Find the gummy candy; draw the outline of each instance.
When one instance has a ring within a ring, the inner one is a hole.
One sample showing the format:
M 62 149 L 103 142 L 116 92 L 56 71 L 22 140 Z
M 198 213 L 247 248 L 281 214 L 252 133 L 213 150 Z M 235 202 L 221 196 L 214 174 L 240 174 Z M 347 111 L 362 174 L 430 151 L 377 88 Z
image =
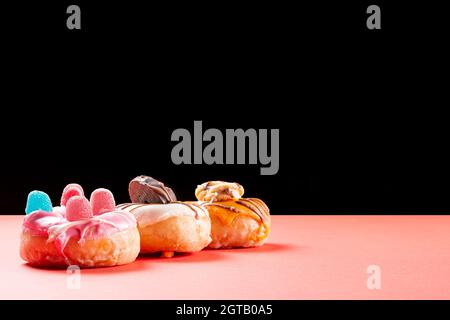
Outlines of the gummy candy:
M 25 211 L 26 214 L 29 214 L 37 210 L 41 210 L 47 212 L 52 212 L 53 209 L 51 201 L 49 196 L 44 192 L 35 190 L 35 191 L 30 192 L 28 195 Z
M 114 197 L 111 191 L 107 189 L 101 188 L 94 190 L 91 195 L 90 200 L 94 215 L 98 215 L 107 212 L 114 211 L 115 207 L 115 202 Z
M 76 196 L 84 196 L 84 192 L 82 188 L 79 184 L 71 183 L 73 184 L 69 184 L 64 188 L 61 199 L 61 205 L 63 206 L 67 204 L 67 202 L 71 197 Z
M 73 196 L 67 201 L 66 206 L 66 217 L 68 221 L 73 221 L 89 219 L 93 217 L 92 209 L 88 199 L 83 196 Z

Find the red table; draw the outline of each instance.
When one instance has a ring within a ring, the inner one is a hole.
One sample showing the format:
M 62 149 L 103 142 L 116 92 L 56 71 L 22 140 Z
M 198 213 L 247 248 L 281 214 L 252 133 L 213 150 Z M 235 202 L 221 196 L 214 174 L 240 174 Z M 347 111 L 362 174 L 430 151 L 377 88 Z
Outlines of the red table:
M 171 259 L 164 259 L 153 256 L 141 257 L 133 264 L 118 267 L 97 269 L 82 269 L 80 275 L 69 274 L 64 270 L 36 269 L 25 264 L 18 255 L 19 238 L 23 216 L 0 216 L 0 299 L 450 299 L 450 216 L 310 216 L 273 216 L 273 229 L 267 244 L 259 248 L 231 250 L 207 250 L 193 254 L 175 256 Z M 368 289 L 367 280 L 371 275 L 366 272 L 370 265 L 380 269 L 381 289 Z M 74 282 L 79 280 L 80 289 L 73 289 Z

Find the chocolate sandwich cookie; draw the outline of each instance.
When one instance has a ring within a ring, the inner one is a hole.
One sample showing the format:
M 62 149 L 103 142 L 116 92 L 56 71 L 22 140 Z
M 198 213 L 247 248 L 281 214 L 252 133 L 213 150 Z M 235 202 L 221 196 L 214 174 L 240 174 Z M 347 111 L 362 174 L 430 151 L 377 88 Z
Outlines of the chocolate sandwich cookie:
M 133 203 L 140 203 L 144 204 L 157 203 L 164 204 L 172 202 L 177 201 L 176 196 L 172 189 L 166 186 L 161 182 L 149 176 L 142 175 L 137 177 L 130 181 L 129 186 L 129 194 L 130 198 Z

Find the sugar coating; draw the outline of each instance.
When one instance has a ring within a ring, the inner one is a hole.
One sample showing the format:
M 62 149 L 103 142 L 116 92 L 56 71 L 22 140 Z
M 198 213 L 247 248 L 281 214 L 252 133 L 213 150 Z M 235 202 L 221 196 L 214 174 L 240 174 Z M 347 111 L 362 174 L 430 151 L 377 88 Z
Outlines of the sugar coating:
M 26 214 L 29 214 L 35 211 L 40 210 L 47 212 L 52 212 L 53 208 L 50 198 L 45 192 L 35 190 L 35 191 L 30 192 L 28 195 L 25 211 Z
M 84 196 L 84 192 L 82 187 L 78 184 L 72 183 L 73 184 L 69 184 L 64 188 L 61 199 L 61 206 L 65 206 L 70 198 L 74 196 Z
M 114 211 L 115 207 L 116 206 L 114 197 L 111 191 L 107 189 L 104 188 L 100 188 L 93 191 L 90 198 L 90 201 L 94 215 L 98 215 L 107 212 Z
M 66 206 L 66 219 L 69 221 L 73 221 L 89 219 L 93 217 L 92 209 L 88 199 L 83 196 L 73 196 L 67 201 Z

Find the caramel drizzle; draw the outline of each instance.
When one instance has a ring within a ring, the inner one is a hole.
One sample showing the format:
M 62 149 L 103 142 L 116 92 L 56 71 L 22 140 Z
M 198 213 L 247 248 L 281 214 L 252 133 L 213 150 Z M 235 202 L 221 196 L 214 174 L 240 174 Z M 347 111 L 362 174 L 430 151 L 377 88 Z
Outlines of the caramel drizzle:
M 146 206 L 155 205 L 162 205 L 160 204 L 148 204 L 130 203 L 125 203 L 127 204 L 122 204 L 116 207 L 120 210 L 125 210 L 130 207 L 135 206 L 137 206 L 128 211 L 132 213 L 135 210 Z M 195 204 L 187 203 L 176 201 L 175 202 L 171 202 L 171 204 L 174 203 L 180 204 L 186 206 L 190 209 L 195 213 L 195 219 L 199 219 L 199 215 L 197 208 L 201 211 L 202 211 L 202 209 L 199 205 Z
M 190 208 L 195 214 L 195 219 L 199 219 L 199 214 L 197 209 L 199 209 L 201 212 L 202 208 L 199 205 L 191 203 L 186 203 L 178 201 L 175 201 L 171 203 L 176 203 L 184 205 Z
M 222 204 L 216 203 L 205 203 L 204 206 L 212 206 L 222 208 L 226 210 L 228 210 L 238 214 L 242 214 L 244 213 L 243 211 L 231 206 L 227 206 Z
M 125 203 L 127 204 L 122 204 L 116 207 L 120 210 L 125 210 L 129 208 L 130 207 L 135 206 L 135 208 L 133 208 L 130 210 L 127 211 L 132 212 L 137 209 L 151 204 L 147 204 L 131 203 Z
M 264 203 L 260 200 L 255 198 L 248 198 L 246 199 L 240 199 L 235 202 L 239 204 L 246 207 L 251 210 L 258 215 L 260 219 L 264 224 L 268 224 L 268 218 L 267 213 L 269 212 L 268 207 L 262 204 Z
M 249 209 L 258 216 L 263 224 L 268 225 L 269 219 L 268 214 L 269 210 L 265 204 L 261 200 L 254 198 L 235 200 L 236 203 L 241 205 Z M 244 214 L 245 212 L 235 207 L 225 205 L 218 203 L 205 203 L 204 206 L 213 206 L 225 209 L 233 212 L 239 214 Z

